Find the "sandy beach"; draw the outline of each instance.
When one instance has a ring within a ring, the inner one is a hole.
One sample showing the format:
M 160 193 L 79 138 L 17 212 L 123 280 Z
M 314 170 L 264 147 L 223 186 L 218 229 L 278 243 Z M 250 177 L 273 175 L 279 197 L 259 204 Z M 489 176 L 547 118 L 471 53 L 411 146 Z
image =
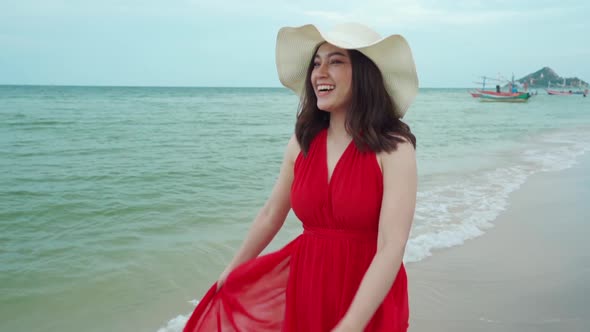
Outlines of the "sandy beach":
M 411 315 L 410 332 L 443 331 L 589 331 L 590 324 L 590 245 L 587 239 L 590 229 L 588 222 L 590 218 L 590 153 L 580 157 L 575 167 L 559 172 L 542 172 L 533 176 L 518 190 L 511 194 L 509 208 L 495 221 L 495 227 L 476 239 L 470 240 L 461 246 L 437 252 L 423 261 L 408 266 L 410 285 Z

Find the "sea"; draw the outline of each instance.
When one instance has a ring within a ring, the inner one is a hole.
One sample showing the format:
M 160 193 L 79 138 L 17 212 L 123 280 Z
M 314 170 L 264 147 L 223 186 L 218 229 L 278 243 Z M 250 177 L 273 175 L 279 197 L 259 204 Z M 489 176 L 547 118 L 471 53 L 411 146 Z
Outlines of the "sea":
M 0 331 L 124 331 L 179 332 L 200 297 L 212 285 L 239 246 L 249 226 L 268 196 L 277 176 L 285 148 L 295 126 L 298 98 L 284 88 L 71 87 L 67 86 L 0 86 Z M 416 264 L 443 249 L 462 245 L 485 234 L 511 202 L 510 196 L 533 175 L 542 172 L 555 176 L 576 164 L 580 157 L 590 151 L 590 99 L 579 96 L 549 96 L 542 89 L 525 104 L 482 103 L 470 96 L 467 89 L 422 89 L 404 119 L 417 137 L 419 192 L 414 222 L 404 259 L 406 264 Z M 266 252 L 280 248 L 302 231 L 300 223 L 292 213 Z

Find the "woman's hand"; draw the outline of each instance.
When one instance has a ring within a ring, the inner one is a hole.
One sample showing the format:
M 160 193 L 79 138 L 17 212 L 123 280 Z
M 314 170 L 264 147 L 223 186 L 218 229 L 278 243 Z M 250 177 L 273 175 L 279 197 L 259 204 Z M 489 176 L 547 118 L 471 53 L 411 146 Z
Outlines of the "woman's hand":
M 340 326 L 336 326 L 335 328 L 330 331 L 331 332 L 361 332 L 358 330 L 352 329 L 348 329 L 344 327 Z
M 217 290 L 218 292 L 225 282 L 232 269 L 228 266 L 221 274 L 218 278 L 217 283 Z
M 356 327 L 343 321 L 341 321 L 329 332 L 362 332 L 363 330 L 363 328 Z

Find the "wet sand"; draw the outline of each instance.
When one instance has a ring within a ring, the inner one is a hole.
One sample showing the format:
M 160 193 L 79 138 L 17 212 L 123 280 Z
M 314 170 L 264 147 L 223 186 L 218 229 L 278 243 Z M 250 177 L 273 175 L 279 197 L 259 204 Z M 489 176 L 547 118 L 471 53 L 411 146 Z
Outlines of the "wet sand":
M 410 332 L 443 331 L 569 331 L 590 331 L 590 224 L 590 154 L 583 155 L 574 167 L 560 172 L 545 172 L 534 175 L 518 190 L 511 195 L 509 208 L 495 221 L 495 227 L 489 230 L 481 237 L 468 241 L 464 245 L 437 252 L 425 260 L 408 265 L 411 313 Z

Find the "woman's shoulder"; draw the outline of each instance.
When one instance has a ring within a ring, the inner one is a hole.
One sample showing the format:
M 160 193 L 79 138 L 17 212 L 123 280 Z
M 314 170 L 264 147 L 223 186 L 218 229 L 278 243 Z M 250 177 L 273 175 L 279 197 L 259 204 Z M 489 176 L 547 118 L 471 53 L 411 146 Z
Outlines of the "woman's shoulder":
M 405 162 L 413 160 L 416 158 L 415 152 L 415 148 L 412 142 L 409 138 L 403 136 L 396 133 L 393 133 L 389 136 L 398 140 L 396 147 L 397 148 L 387 151 L 376 152 L 377 159 L 382 170 L 386 169 L 388 165 L 397 164 L 400 162 Z
M 287 146 L 285 156 L 290 162 L 294 163 L 301 151 L 300 145 L 295 134 L 292 134 L 287 144 Z
M 381 167 L 382 171 L 386 172 L 386 170 L 397 169 L 400 167 L 405 167 L 405 165 L 415 165 L 416 161 L 416 151 L 413 145 L 410 141 L 405 141 L 402 143 L 398 143 L 396 149 L 391 151 L 383 151 L 377 154 L 377 158 Z

